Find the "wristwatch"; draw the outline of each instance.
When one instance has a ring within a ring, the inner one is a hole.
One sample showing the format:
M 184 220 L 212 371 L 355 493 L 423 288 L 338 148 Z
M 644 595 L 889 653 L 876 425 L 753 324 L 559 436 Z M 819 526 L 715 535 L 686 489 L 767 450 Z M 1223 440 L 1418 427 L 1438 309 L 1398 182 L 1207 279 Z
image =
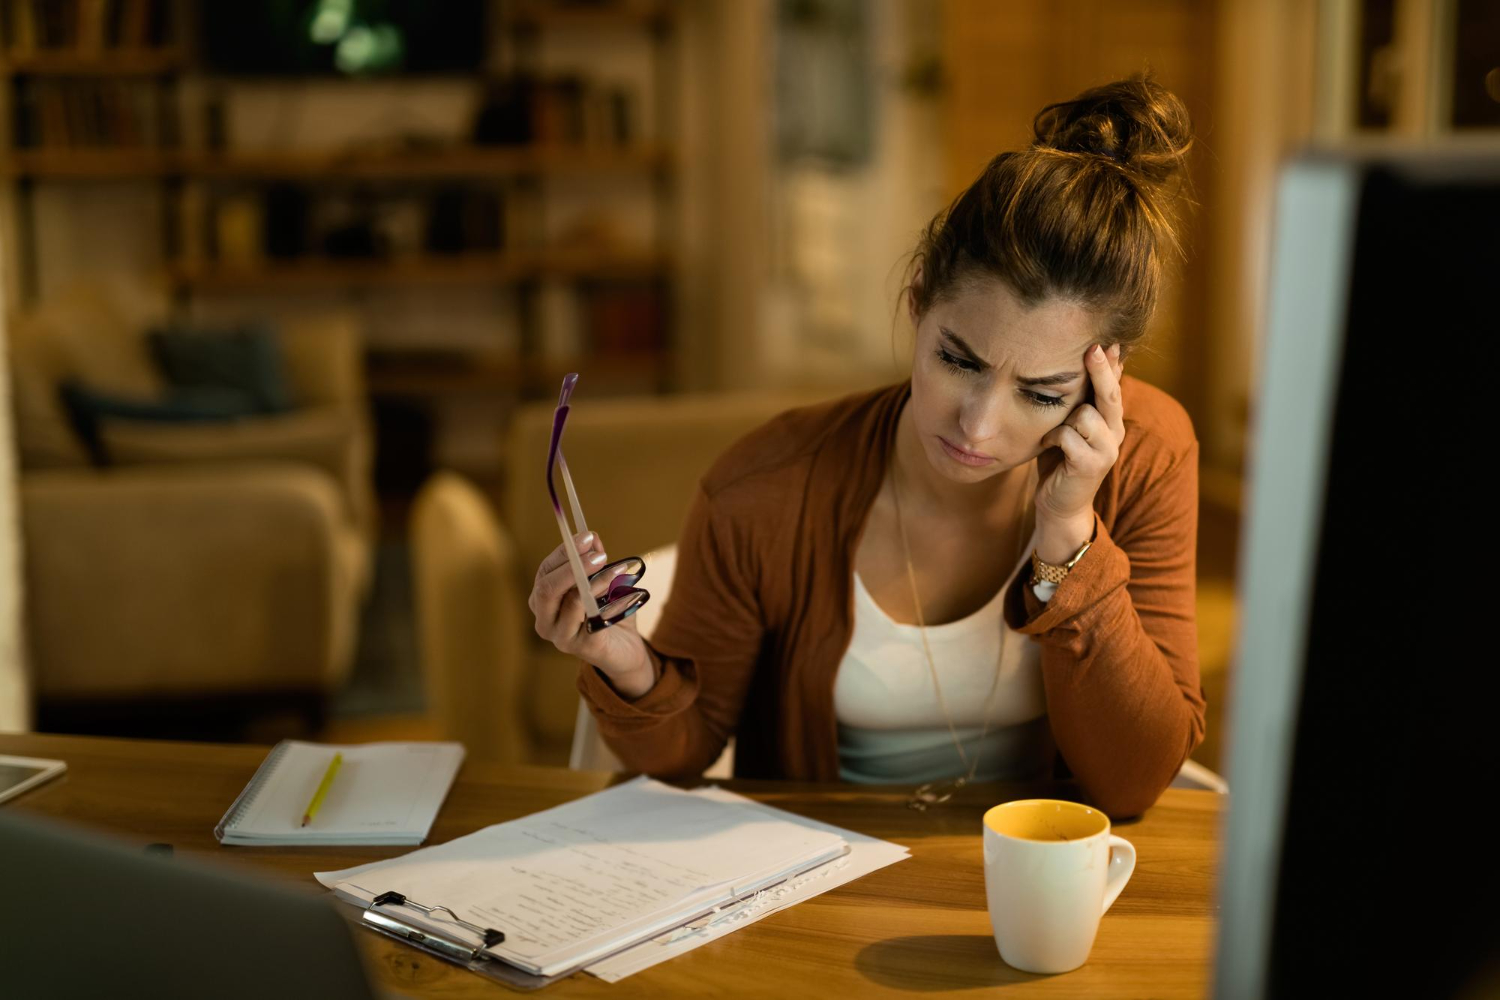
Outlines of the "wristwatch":
M 1031 585 L 1042 582 L 1060 584 L 1092 545 L 1092 541 L 1086 541 L 1074 555 L 1066 562 L 1062 564 L 1052 564 L 1041 561 L 1034 549 L 1032 555 L 1032 568 Z

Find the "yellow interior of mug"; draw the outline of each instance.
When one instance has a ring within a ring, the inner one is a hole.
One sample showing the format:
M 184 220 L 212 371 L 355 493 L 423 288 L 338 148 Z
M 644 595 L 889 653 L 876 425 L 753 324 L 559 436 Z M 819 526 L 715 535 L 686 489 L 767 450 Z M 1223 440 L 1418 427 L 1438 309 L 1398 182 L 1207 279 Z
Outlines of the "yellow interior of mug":
M 1107 816 L 1093 808 L 1077 803 L 1060 800 L 1034 799 L 1004 803 L 990 808 L 984 815 L 983 822 L 988 828 L 1001 835 L 1018 839 L 1052 842 L 1065 842 L 1083 839 L 1108 831 L 1110 826 Z

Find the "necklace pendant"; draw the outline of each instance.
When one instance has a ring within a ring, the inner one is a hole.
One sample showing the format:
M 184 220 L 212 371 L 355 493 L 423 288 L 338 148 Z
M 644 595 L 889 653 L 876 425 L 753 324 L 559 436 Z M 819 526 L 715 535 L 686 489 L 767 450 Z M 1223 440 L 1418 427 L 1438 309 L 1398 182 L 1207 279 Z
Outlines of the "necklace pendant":
M 941 804 L 949 800 L 956 791 L 964 787 L 968 782 L 967 776 L 962 776 L 945 782 L 928 782 L 917 788 L 907 803 L 908 807 L 917 811 L 925 811 L 931 806 Z

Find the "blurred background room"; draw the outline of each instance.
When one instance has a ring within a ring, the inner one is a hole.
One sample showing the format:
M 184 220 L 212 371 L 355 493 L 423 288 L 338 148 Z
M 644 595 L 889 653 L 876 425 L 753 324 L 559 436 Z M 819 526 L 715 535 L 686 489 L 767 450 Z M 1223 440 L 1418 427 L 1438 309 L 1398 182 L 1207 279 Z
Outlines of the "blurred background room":
M 0 0 L 0 156 L 1 430 L 13 446 L 0 450 L 0 728 L 238 741 L 459 738 L 477 759 L 566 763 L 577 713 L 576 666 L 536 638 L 525 602 L 537 564 L 558 542 L 542 479 L 556 393 L 565 372 L 582 373 L 566 447 L 583 505 L 614 556 L 662 551 L 674 541 L 697 476 L 737 436 L 788 407 L 904 378 L 911 330 L 896 298 L 919 231 L 998 152 L 1025 144 L 1036 111 L 1094 85 L 1147 69 L 1188 104 L 1197 134 L 1187 185 L 1190 249 L 1129 372 L 1166 389 L 1189 410 L 1202 445 L 1198 626 L 1209 735 L 1195 758 L 1218 769 L 1235 617 L 1234 575 L 1276 166 L 1292 149 L 1377 135 L 1417 143 L 1500 128 L 1500 3 L 1495 0 L 312 0 L 234 4 L 181 0 Z

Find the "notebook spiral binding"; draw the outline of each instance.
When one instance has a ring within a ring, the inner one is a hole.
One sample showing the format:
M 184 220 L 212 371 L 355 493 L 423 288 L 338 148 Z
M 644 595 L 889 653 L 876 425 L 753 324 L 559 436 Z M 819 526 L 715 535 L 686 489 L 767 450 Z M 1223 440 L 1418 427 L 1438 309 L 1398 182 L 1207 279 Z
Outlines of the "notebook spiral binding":
M 271 774 L 290 748 L 290 743 L 283 741 L 275 746 L 262 763 L 238 798 L 215 829 L 216 838 L 222 841 L 224 832 L 237 825 L 253 804 L 259 794 L 265 786 Z

